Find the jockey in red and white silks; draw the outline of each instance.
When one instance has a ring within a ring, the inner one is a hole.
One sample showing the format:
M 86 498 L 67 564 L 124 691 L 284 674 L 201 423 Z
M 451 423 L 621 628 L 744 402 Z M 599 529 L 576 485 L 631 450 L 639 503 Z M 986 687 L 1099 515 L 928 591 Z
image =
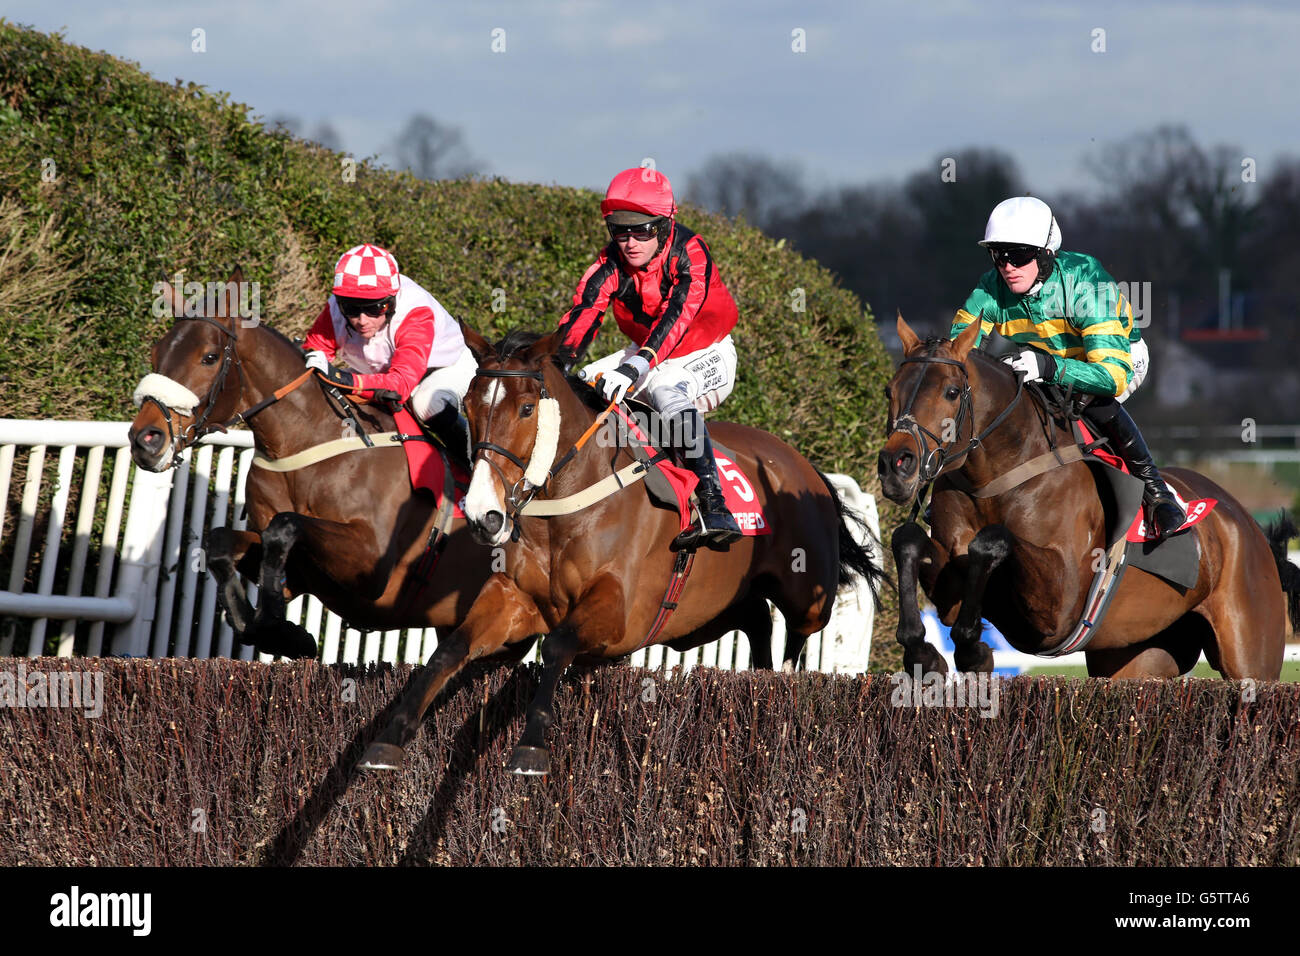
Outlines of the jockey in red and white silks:
M 337 263 L 332 293 L 306 337 L 307 363 L 335 381 L 357 388 L 362 398 L 374 398 L 376 392 L 387 391 L 396 401 L 408 401 L 413 414 L 440 429 L 451 430 L 459 448 L 459 430 L 452 429 L 477 366 L 465 343 L 458 323 L 429 292 L 399 271 L 394 257 L 378 246 L 363 244 L 347 251 Z M 350 369 L 345 372 L 331 367 L 330 361 L 340 357 Z

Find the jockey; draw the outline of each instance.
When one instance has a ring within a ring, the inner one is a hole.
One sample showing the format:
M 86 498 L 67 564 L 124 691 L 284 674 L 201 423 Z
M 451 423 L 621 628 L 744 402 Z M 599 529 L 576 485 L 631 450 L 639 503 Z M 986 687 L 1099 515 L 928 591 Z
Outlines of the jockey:
M 652 169 L 634 168 L 619 173 L 611 182 L 600 208 L 611 240 L 578 284 L 571 310 L 559 321 L 559 359 L 568 372 L 595 338 L 611 301 L 618 326 L 633 344 L 582 369 L 581 376 L 588 381 L 603 373 L 598 386 L 606 401 L 621 401 L 628 392 L 652 406 L 668 426 L 671 447 L 698 479 L 696 494 L 701 518 L 677 538 L 677 547 L 707 546 L 722 549 L 741 537 L 740 529 L 725 504 L 709 437 L 701 414 L 713 410 L 733 391 L 738 363 L 730 334 L 739 314 L 702 238 L 674 221 L 676 207 L 668 177 Z
M 426 423 L 455 455 L 468 455 L 469 436 L 459 408 L 478 366 L 464 341 L 459 324 L 433 296 L 407 276 L 401 275 L 393 255 L 376 245 L 362 244 L 346 251 L 336 264 L 332 293 L 305 339 L 306 365 L 332 381 L 355 389 L 358 396 L 408 402 L 413 415 Z M 351 370 L 333 368 L 330 363 L 339 354 Z
M 1060 251 L 1061 231 L 1047 204 L 1033 197 L 1014 197 L 997 204 L 988 219 L 984 238 L 979 244 L 989 249 L 995 268 L 985 273 L 952 323 L 950 337 L 955 338 L 978 316 L 981 322 L 980 340 L 994 328 L 1022 348 L 1004 360 L 1031 382 L 1040 381 L 1073 388 L 1092 397 L 1081 414 L 1097 434 L 1105 437 L 1133 474 L 1145 482 L 1144 497 L 1151 528 L 1160 539 L 1179 529 L 1187 518 L 1154 463 L 1138 428 L 1122 405 L 1144 379 L 1148 366 L 1147 349 L 1133 320 L 1131 306 L 1119 292 L 1116 283 L 1095 258 L 1081 253 Z

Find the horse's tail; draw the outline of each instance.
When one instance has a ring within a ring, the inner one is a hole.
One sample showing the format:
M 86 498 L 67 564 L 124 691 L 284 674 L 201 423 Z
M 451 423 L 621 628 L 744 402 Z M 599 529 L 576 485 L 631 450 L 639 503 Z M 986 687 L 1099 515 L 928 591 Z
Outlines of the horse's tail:
M 1287 597 L 1290 620 L 1294 631 L 1300 632 L 1300 568 L 1287 559 L 1287 543 L 1300 533 L 1288 514 L 1283 509 L 1279 514 L 1277 521 L 1269 525 L 1265 530 L 1278 569 L 1283 591 Z
M 818 471 L 836 507 L 839 529 L 838 537 L 839 543 L 838 585 L 842 589 L 861 579 L 866 581 L 871 591 L 875 608 L 880 609 L 880 585 L 882 581 L 893 585 L 883 568 L 883 561 L 877 561 L 881 551 L 881 545 L 863 519 L 856 513 L 847 509 L 838 491 L 822 473 Z M 860 544 L 850 529 L 850 523 L 857 527 L 865 544 Z

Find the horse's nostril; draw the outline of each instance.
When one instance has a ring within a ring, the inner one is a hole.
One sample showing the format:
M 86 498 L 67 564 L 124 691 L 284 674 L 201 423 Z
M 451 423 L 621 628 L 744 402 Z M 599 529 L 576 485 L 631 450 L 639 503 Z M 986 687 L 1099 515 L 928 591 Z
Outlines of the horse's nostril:
M 496 535 L 501 529 L 504 523 L 504 516 L 501 512 L 495 511 L 490 511 L 484 517 L 482 521 L 482 526 L 492 535 Z

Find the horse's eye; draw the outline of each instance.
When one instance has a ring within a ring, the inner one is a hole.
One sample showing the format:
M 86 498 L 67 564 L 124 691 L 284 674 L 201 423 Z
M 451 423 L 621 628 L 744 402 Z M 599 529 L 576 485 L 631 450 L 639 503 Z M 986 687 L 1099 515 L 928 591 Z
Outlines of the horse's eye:
M 531 403 L 523 405 L 520 411 L 520 418 L 527 418 L 533 413 L 535 405 Z
M 220 354 L 214 351 L 205 354 L 202 359 L 202 364 L 207 365 L 214 365 L 218 360 Z
M 949 400 L 955 400 L 960 396 L 961 392 L 957 386 L 949 386 L 945 391 L 945 398 Z

